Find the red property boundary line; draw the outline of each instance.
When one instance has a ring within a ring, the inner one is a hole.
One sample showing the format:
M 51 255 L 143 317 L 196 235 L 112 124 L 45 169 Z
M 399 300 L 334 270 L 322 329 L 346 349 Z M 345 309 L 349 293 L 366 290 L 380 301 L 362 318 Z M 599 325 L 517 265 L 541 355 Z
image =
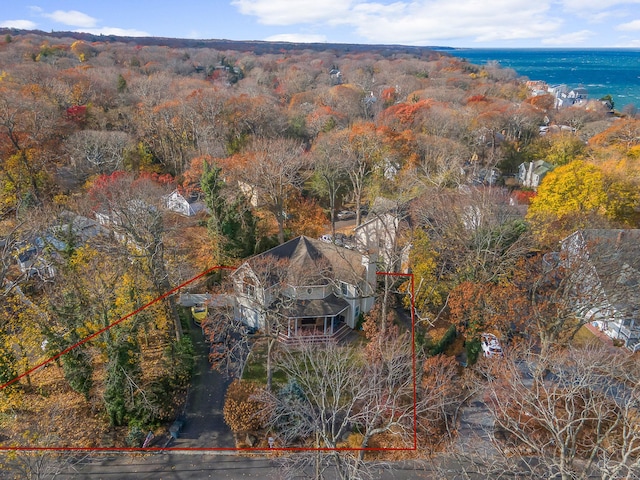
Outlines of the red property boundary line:
M 417 400 L 415 334 L 414 294 L 414 275 L 410 273 L 376 272 L 376 275 L 381 275 L 410 278 L 410 285 L 411 305 L 410 309 L 411 325 L 411 340 L 413 381 L 413 447 L 397 448 L 332 448 L 322 447 L 318 448 L 288 447 L 260 448 L 243 448 L 221 447 L 216 448 L 198 447 L 138 447 L 123 447 L 119 448 L 109 447 L 48 447 L 26 446 L 0 446 L 0 451 L 28 451 L 79 452 L 178 452 L 182 451 L 197 452 L 266 452 L 270 451 L 281 452 L 298 452 L 307 451 L 320 452 L 343 451 L 358 452 L 362 451 L 371 452 L 417 451 Z M 117 320 L 65 349 L 57 354 L 0 386 L 0 392 L 30 374 L 58 359 L 65 354 L 89 341 L 167 297 L 216 270 L 235 270 L 235 267 L 221 266 L 216 266 L 210 268 Z

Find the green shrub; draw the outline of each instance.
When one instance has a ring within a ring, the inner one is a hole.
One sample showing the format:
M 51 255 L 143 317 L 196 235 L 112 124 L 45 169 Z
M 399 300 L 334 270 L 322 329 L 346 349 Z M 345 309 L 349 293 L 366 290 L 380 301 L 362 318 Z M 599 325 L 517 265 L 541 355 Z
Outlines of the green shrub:
M 456 328 L 453 324 L 448 327 L 445 333 L 440 340 L 436 343 L 429 346 L 427 351 L 430 356 L 438 355 L 442 353 L 446 350 L 448 346 L 452 344 L 456 337 Z
M 467 341 L 465 346 L 467 354 L 467 361 L 468 365 L 472 365 L 476 363 L 479 355 L 482 349 L 480 340 L 477 338 L 472 339 L 474 340 Z
M 130 447 L 141 447 L 145 438 L 145 434 L 138 425 L 134 425 L 129 428 L 129 431 L 125 439 L 126 445 Z

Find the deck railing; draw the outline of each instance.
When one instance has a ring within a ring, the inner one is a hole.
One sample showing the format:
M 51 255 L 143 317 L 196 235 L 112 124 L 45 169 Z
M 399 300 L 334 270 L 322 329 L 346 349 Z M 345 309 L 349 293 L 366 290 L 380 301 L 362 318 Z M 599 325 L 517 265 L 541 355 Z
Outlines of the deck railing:
M 334 333 L 329 335 L 319 334 L 300 334 L 293 336 L 288 336 L 285 334 L 280 334 L 279 337 L 280 342 L 287 345 L 314 344 L 319 344 L 333 342 L 337 342 L 344 338 L 351 330 L 347 325 L 343 323 L 339 327 Z

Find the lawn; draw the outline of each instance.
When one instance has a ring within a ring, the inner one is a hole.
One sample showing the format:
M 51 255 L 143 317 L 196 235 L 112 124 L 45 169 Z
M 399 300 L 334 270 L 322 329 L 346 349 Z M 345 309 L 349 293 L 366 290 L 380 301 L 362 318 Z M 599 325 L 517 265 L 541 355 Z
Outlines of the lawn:
M 253 344 L 245 366 L 242 378 L 243 380 L 256 382 L 261 384 L 266 385 L 267 372 L 266 371 L 266 339 L 260 339 Z M 275 369 L 273 372 L 273 384 L 282 384 L 286 383 L 286 376 L 281 370 Z M 277 349 L 278 345 L 276 344 L 275 348 Z

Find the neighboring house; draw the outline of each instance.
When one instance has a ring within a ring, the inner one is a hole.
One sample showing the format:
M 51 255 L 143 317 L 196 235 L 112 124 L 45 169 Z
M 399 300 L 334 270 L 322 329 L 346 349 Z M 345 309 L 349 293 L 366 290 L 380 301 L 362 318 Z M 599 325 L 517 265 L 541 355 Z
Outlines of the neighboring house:
M 566 85 L 557 85 L 548 87 L 548 92 L 555 96 L 555 109 L 577 105 L 583 105 L 587 103 L 588 99 L 588 93 L 586 89 L 582 87 L 578 87 L 570 90 Z
M 567 97 L 573 100 L 575 104 L 582 104 L 588 100 L 588 93 L 586 89 L 582 87 L 577 87 L 579 88 L 575 88 L 568 92 Z
M 491 186 L 496 185 L 501 176 L 500 170 L 494 167 L 488 168 L 481 168 L 476 171 L 470 172 L 471 183 L 475 185 L 484 185 Z
M 334 67 L 330 69 L 329 73 L 331 84 L 332 85 L 339 85 L 343 83 L 343 79 L 342 74 L 338 68 Z
M 167 209 L 188 217 L 193 216 L 206 209 L 205 203 L 199 200 L 198 194 L 193 194 L 185 196 L 181 194 L 178 190 L 175 190 L 171 193 L 163 197 Z
M 68 242 L 72 239 L 75 244 L 84 244 L 96 236 L 109 234 L 107 230 L 94 221 L 86 217 L 66 211 L 60 214 L 58 224 L 50 227 L 42 234 L 36 236 L 30 241 L 21 242 L 15 253 L 16 261 L 21 272 L 31 276 L 38 276 L 44 279 L 52 279 L 55 275 L 55 271 L 53 258 L 68 247 Z
M 31 243 L 27 243 L 19 246 L 15 254 L 16 261 L 20 271 L 30 277 L 37 276 L 45 280 L 52 279 L 55 275 L 55 269 L 53 265 L 43 254 L 43 250 Z
M 142 220 L 146 223 L 149 219 L 149 215 L 154 216 L 159 213 L 156 207 L 138 199 L 134 199 L 127 202 L 126 206 L 119 210 L 110 210 L 101 208 L 95 212 L 96 221 L 102 226 L 107 227 L 106 231 L 110 232 L 118 241 L 139 251 L 144 251 L 144 246 L 137 244 L 131 233 L 127 233 L 127 227 L 130 227 L 132 221 Z
M 547 173 L 553 170 L 554 166 L 543 160 L 538 160 L 531 162 L 525 162 L 520 164 L 518 172 L 518 181 L 522 186 L 536 189 L 540 184 Z
M 322 341 L 343 336 L 356 327 L 360 315 L 368 312 L 373 306 L 376 281 L 376 258 L 321 241 L 301 236 L 249 259 L 232 273 L 236 303 L 236 317 L 251 328 L 264 329 L 267 316 L 276 315 L 279 320 L 281 341 L 294 340 L 302 336 L 311 341 Z M 266 282 L 261 282 L 256 271 L 261 261 L 268 261 L 271 257 L 275 261 L 286 261 L 287 273 L 284 280 L 277 280 L 272 275 Z
M 356 249 L 362 253 L 373 254 L 377 256 L 382 269 L 388 271 L 401 271 L 408 261 L 408 247 L 398 245 L 402 213 L 395 202 L 390 201 L 377 197 L 365 221 L 354 229 L 354 240 Z
M 60 224 L 50 228 L 50 230 L 57 238 L 62 238 L 70 232 L 78 243 L 85 243 L 91 239 L 99 235 L 108 235 L 108 230 L 92 219 L 67 211 L 60 213 Z
M 576 299 L 584 318 L 612 338 L 619 340 L 628 348 L 635 351 L 640 348 L 640 229 L 586 229 L 574 233 L 562 241 L 560 258 L 563 263 L 573 269 L 579 277 L 586 280 L 586 286 L 582 286 L 583 295 Z

